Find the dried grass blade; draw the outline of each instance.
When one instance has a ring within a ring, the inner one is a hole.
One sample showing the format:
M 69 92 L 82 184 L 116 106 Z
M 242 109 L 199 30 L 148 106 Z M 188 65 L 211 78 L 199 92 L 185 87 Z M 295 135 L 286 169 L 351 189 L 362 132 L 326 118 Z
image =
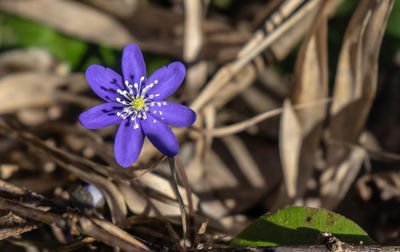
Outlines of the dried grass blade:
M 249 119 L 230 125 L 222 127 L 211 129 L 204 132 L 204 134 L 211 135 L 214 137 L 220 137 L 241 132 L 263 121 L 272 117 L 281 115 L 283 111 L 283 108 L 278 108 L 269 110 L 259 114 Z M 331 99 L 329 97 L 324 99 L 305 103 L 299 104 L 293 106 L 294 109 L 299 110 L 310 107 L 324 105 L 330 103 Z
M 202 109 L 207 102 L 231 80 L 233 76 L 239 72 L 242 68 L 250 62 L 261 53 L 265 50 L 274 42 L 292 27 L 297 24 L 298 21 L 301 20 L 304 15 L 308 15 L 318 5 L 319 1 L 317 0 L 309 0 L 299 11 L 295 13 L 285 22 L 262 40 L 258 44 L 254 49 L 250 51 L 242 57 L 238 58 L 236 61 L 227 64 L 218 71 L 214 76 L 207 84 L 205 88 L 191 105 L 192 108 L 196 111 Z
M 298 165 L 300 157 L 302 138 L 301 126 L 299 121 L 290 101 L 291 100 L 285 100 L 283 107 L 283 114 L 281 120 L 279 140 L 279 145 L 280 155 L 282 166 L 286 190 L 289 198 L 294 198 L 297 193 L 297 179 L 299 171 L 298 169 Z
M 266 183 L 262 174 L 260 171 L 260 168 L 254 160 L 251 154 L 246 147 L 245 144 L 239 137 L 231 135 L 232 136 L 225 136 L 222 140 L 225 144 L 225 145 L 231 153 L 236 162 L 241 170 L 243 174 L 247 179 L 250 185 L 256 188 L 261 188 L 265 187 Z
M 294 111 L 288 107 L 283 113 L 283 118 L 281 124 L 281 137 L 280 141 L 282 160 L 282 167 L 284 171 L 285 179 L 289 197 L 300 196 L 305 192 L 307 182 L 311 175 L 314 167 L 315 153 L 318 148 L 322 135 L 322 124 L 326 117 L 327 106 L 316 106 Z M 338 1 L 334 0 L 332 1 L 325 1 L 320 4 L 313 20 L 314 25 L 305 38 L 300 49 L 295 66 L 295 82 L 291 97 L 293 104 L 300 104 L 325 99 L 328 95 L 328 73 L 327 50 L 327 22 L 328 14 L 332 6 L 331 4 Z M 285 149 L 288 149 L 289 153 L 284 153 Z M 288 114 L 285 121 L 285 113 L 289 113 Z M 298 121 L 298 125 L 293 123 Z
M 70 213 L 62 215 L 43 211 L 23 205 L 17 202 L 11 201 L 0 197 L 0 210 L 10 210 L 21 216 L 50 225 L 55 225 L 63 229 L 71 230 L 91 236 L 95 237 L 97 240 L 102 241 L 110 246 L 119 247 L 127 251 L 150 251 L 147 247 L 124 231 L 115 226 L 107 221 L 76 215 Z M 99 226 L 97 223 L 101 224 L 103 226 Z
M 7 126 L 0 124 L 0 133 L 12 136 L 25 143 L 34 147 L 39 151 L 41 151 L 46 154 L 48 158 L 54 161 L 62 167 L 75 174 L 85 182 L 93 184 L 101 190 L 107 201 L 114 221 L 119 225 L 123 225 L 127 212 L 127 211 L 123 196 L 116 186 L 109 180 L 87 169 L 73 164 L 80 163 L 65 152 L 55 147 L 50 146 L 40 139 L 26 132 L 23 132 L 12 129 Z
M 329 128 L 330 137 L 335 140 L 352 143 L 356 142 L 363 129 L 376 93 L 378 68 L 378 60 L 379 50 L 388 17 L 394 4 L 393 0 L 382 1 L 380 0 L 361 0 L 353 15 L 345 34 L 338 64 L 332 104 L 330 112 L 331 122 Z M 328 149 L 328 159 L 329 163 L 334 164 L 340 162 L 346 155 L 346 150 L 337 146 L 333 146 Z
M 359 147 L 354 147 L 350 152 L 349 157 L 337 166 L 336 171 L 333 178 L 328 181 L 323 181 L 321 189 L 322 201 L 322 207 L 329 209 L 336 207 L 339 202 L 343 199 L 353 183 L 357 176 L 360 170 L 364 160 L 368 158 L 367 154 L 365 150 Z

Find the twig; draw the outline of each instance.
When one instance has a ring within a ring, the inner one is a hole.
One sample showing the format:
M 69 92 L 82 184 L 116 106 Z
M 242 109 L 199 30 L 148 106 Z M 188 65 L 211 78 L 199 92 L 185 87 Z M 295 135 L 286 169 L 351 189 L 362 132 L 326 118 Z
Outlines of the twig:
M 96 218 L 91 218 L 79 215 L 78 214 L 66 213 L 62 215 L 39 210 L 28 206 L 23 205 L 17 202 L 11 201 L 0 197 L 0 210 L 4 210 L 11 211 L 21 216 L 50 225 L 55 225 L 63 229 L 68 230 L 73 233 L 74 232 L 82 233 L 93 237 L 113 247 L 119 247 L 126 251 L 139 251 L 137 252 L 149 251 L 149 249 L 143 244 L 122 230 L 107 221 L 98 219 L 97 221 L 107 226 L 107 230 L 101 227 L 95 222 Z
M 37 223 L 32 221 L 23 219 L 20 217 L 11 212 L 6 215 L 0 217 L 0 240 L 1 240 L 26 232 L 36 229 L 38 227 Z
M 261 53 L 266 49 L 275 41 L 285 33 L 291 28 L 296 25 L 301 18 L 306 15 L 315 8 L 319 1 L 315 0 L 311 0 L 306 3 L 302 9 L 295 13 L 285 22 L 262 40 L 257 47 L 252 50 L 244 56 L 231 63 L 227 64 L 219 70 L 209 82 L 203 91 L 191 105 L 191 108 L 197 111 L 203 108 L 206 103 L 231 80 L 233 76 L 237 73 L 247 64 L 252 61 L 255 57 Z
M 92 237 L 86 237 L 81 240 L 68 244 L 54 248 L 54 251 L 60 252 L 64 252 L 75 251 L 96 241 L 97 240 Z
M 342 140 L 330 138 L 326 138 L 328 144 L 337 145 L 341 145 L 350 148 L 361 148 L 366 151 L 369 156 L 373 159 L 378 160 L 389 162 L 400 162 L 400 155 L 398 154 L 385 151 L 373 150 L 359 144 L 348 142 Z
M 245 130 L 250 127 L 255 125 L 266 119 L 279 115 L 283 112 L 283 108 L 279 108 L 271 110 L 261 113 L 254 117 L 247 120 L 242 121 L 238 123 L 223 127 L 203 131 L 205 135 L 210 135 L 213 137 L 221 137 L 227 135 L 238 133 Z M 297 110 L 324 104 L 330 103 L 332 99 L 331 98 L 321 99 L 321 100 L 298 104 L 292 107 Z
M 202 31 L 201 27 L 202 23 L 201 24 L 202 18 L 202 6 L 200 0 L 183 0 L 185 15 L 183 43 L 183 57 L 186 62 L 191 63 L 197 58 L 202 47 L 203 41 Z

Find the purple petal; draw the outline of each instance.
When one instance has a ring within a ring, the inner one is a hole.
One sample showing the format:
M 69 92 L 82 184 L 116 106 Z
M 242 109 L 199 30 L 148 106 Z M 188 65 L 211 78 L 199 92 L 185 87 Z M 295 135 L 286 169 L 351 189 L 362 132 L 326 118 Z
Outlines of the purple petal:
M 176 138 L 171 129 L 164 123 L 148 114 L 147 120 L 142 120 L 141 123 L 144 133 L 149 139 L 152 144 L 162 153 L 167 156 L 175 156 L 179 151 L 179 146 Z
M 86 71 L 86 77 L 87 81 L 94 92 L 100 97 L 106 101 L 110 102 L 115 100 L 118 97 L 120 97 L 116 90 L 119 89 L 123 89 L 123 85 L 121 76 L 110 68 L 106 68 L 100 65 L 94 65 L 90 65 Z
M 159 106 L 156 104 L 150 108 L 150 112 L 152 116 L 161 121 L 170 125 L 177 127 L 184 127 L 191 126 L 196 120 L 196 114 L 193 110 L 186 106 L 180 104 L 172 103 L 174 102 L 163 101 L 166 105 Z
M 117 132 L 115 139 L 114 146 L 114 151 L 117 163 L 123 167 L 127 167 L 136 161 L 141 151 L 143 144 L 144 139 L 144 135 L 142 129 L 140 125 L 140 120 L 138 120 L 139 127 L 136 129 L 133 128 L 133 122 L 128 119 L 123 121 L 120 125 Z
M 124 48 L 122 58 L 122 69 L 124 80 L 128 80 L 131 84 L 136 83 L 140 83 L 140 78 L 142 77 L 146 78 L 146 67 L 143 56 L 140 50 L 137 45 L 133 44 L 129 44 Z
M 148 90 L 148 95 L 154 95 L 154 100 L 162 100 L 166 98 L 176 91 L 176 90 L 181 84 L 185 76 L 186 70 L 184 65 L 180 62 L 174 62 L 166 66 L 165 66 L 155 71 L 149 78 L 146 83 L 150 85 L 153 83 L 153 87 Z M 157 84 L 153 82 L 157 80 Z
M 98 105 L 80 114 L 79 119 L 80 123 L 85 127 L 91 129 L 96 129 L 110 126 L 121 122 L 122 118 L 118 117 L 116 113 L 122 110 L 123 107 L 119 103 L 115 102 L 109 102 L 111 103 L 106 103 Z

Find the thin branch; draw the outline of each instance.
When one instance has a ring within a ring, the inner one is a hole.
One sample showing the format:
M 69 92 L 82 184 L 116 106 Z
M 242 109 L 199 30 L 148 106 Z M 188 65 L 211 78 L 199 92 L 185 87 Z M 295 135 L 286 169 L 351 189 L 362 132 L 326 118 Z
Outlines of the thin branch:
M 200 94 L 197 99 L 189 106 L 196 111 L 198 111 L 204 107 L 206 103 L 220 91 L 232 78 L 235 74 L 239 72 L 242 68 L 250 62 L 257 56 L 265 50 L 274 42 L 290 29 L 296 25 L 302 17 L 312 11 L 319 2 L 318 0 L 309 0 L 303 8 L 296 12 L 285 22 L 276 29 L 262 40 L 257 47 L 256 47 L 244 56 L 231 63 L 227 64 L 218 71 L 214 76 L 208 83 L 204 90 Z
M 32 207 L 26 206 L 16 202 L 5 199 L 0 197 L 0 210 L 12 211 L 18 215 L 50 225 L 55 225 L 62 229 L 69 230 L 72 232 L 77 232 L 92 236 L 98 240 L 103 242 L 113 247 L 119 247 L 126 251 L 136 251 L 141 252 L 150 250 L 146 246 L 122 230 L 107 221 L 98 219 L 98 222 L 100 222 L 107 227 L 107 231 L 95 222 L 96 218 L 91 218 L 71 213 L 66 213 L 62 215 L 39 210 Z
M 245 130 L 248 128 L 253 126 L 269 118 L 280 115 L 283 111 L 282 107 L 264 112 L 252 118 L 242 121 L 238 123 L 223 127 L 203 131 L 204 134 L 214 137 L 220 137 L 232 134 L 235 134 Z M 319 105 L 323 105 L 331 102 L 332 98 L 321 99 L 321 100 L 298 104 L 292 107 L 297 110 L 312 107 Z

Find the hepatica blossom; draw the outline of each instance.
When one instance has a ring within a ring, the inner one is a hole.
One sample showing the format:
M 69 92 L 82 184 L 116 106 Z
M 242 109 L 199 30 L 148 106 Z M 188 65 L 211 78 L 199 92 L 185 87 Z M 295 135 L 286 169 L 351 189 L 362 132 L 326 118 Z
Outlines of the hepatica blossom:
M 115 157 L 119 165 L 127 167 L 136 161 L 141 151 L 145 136 L 147 136 L 151 143 L 161 152 L 167 156 L 175 156 L 179 151 L 179 146 L 176 138 L 169 126 L 184 127 L 192 125 L 196 119 L 196 113 L 186 106 L 163 100 L 173 93 L 181 84 L 185 76 L 185 66 L 179 62 L 174 62 L 157 70 L 147 79 L 146 74 L 146 66 L 141 52 L 135 44 L 130 44 L 124 48 L 122 58 L 122 77 L 114 71 L 99 65 L 90 65 L 86 72 L 86 78 L 93 91 L 107 103 L 96 106 L 82 113 L 79 117 L 80 123 L 85 127 L 91 129 L 97 129 L 121 123 L 115 136 L 114 149 Z

